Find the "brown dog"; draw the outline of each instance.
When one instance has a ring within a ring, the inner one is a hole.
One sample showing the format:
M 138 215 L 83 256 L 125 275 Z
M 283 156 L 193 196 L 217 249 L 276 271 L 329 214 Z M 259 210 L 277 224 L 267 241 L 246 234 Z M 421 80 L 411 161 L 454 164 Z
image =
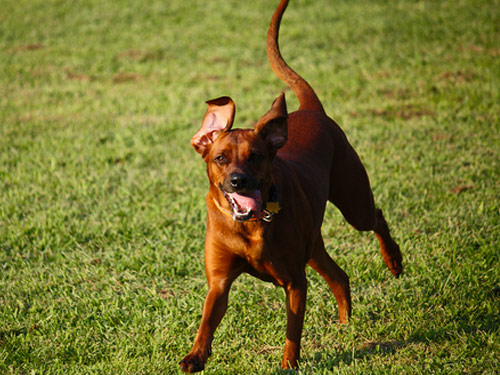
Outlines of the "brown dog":
M 270 111 L 263 116 L 252 129 L 232 129 L 236 106 L 230 98 L 224 97 L 210 101 L 200 129 L 191 140 L 193 146 L 206 162 L 210 186 L 206 201 L 208 212 L 205 251 L 206 273 L 209 289 L 203 309 L 202 320 L 192 350 L 180 363 L 181 370 L 188 372 L 202 371 L 211 352 L 211 345 L 215 331 L 227 308 L 228 293 L 232 283 L 243 271 L 283 287 L 286 293 L 287 321 L 286 339 L 281 366 L 285 368 L 296 368 L 299 357 L 300 341 L 305 309 L 307 284 L 305 273 L 307 263 L 326 280 L 338 303 L 340 323 L 346 322 L 351 313 L 351 301 L 348 275 L 330 258 L 324 247 L 321 230 L 326 201 L 331 201 L 338 207 L 348 222 L 359 231 L 375 231 L 380 243 L 382 256 L 393 275 L 398 276 L 402 270 L 400 248 L 392 239 L 381 211 L 375 207 L 367 174 L 358 156 L 337 124 L 326 115 L 321 103 L 311 87 L 285 63 L 280 53 L 277 40 L 281 19 L 289 0 L 282 0 L 272 17 L 267 40 L 267 52 L 272 69 L 295 93 L 300 103 L 299 111 L 288 114 L 283 93 L 275 100 Z

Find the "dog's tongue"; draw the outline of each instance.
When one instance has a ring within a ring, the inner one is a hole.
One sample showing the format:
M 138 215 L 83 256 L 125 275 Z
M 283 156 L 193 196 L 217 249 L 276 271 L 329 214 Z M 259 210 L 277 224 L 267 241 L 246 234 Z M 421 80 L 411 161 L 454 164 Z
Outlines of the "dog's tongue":
M 261 193 L 258 189 L 254 191 L 249 193 L 242 194 L 236 193 L 232 193 L 228 195 L 235 201 L 238 207 L 236 207 L 238 213 L 247 213 L 252 212 L 258 220 L 260 218 L 262 201 L 261 197 Z

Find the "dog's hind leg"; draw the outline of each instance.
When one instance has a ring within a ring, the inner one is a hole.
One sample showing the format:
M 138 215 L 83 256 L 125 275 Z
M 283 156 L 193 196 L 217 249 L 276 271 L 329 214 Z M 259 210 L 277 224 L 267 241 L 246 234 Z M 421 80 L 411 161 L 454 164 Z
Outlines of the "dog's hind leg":
M 402 271 L 402 257 L 399 246 L 392 238 L 390 234 L 389 229 L 381 210 L 375 207 L 373 203 L 369 203 L 365 206 L 364 215 L 359 214 L 364 211 L 360 208 L 354 215 L 350 207 L 348 208 L 342 205 L 336 204 L 336 205 L 341 211 L 346 220 L 356 229 L 360 231 L 374 231 L 379 241 L 381 254 L 385 263 L 388 267 L 390 271 L 395 277 L 399 277 Z M 361 206 L 359 202 L 356 205 Z
M 347 221 L 356 229 L 360 231 L 374 231 L 379 241 L 381 249 L 381 253 L 384 261 L 393 275 L 397 278 L 402 271 L 402 257 L 399 247 L 391 236 L 386 222 L 381 210 L 375 207 L 369 180 L 365 170 L 359 158 L 352 147 L 348 146 L 345 150 L 348 157 L 333 164 L 331 172 L 331 182 L 329 199 L 334 205 L 338 207 Z
M 398 278 L 402 271 L 402 257 L 399 246 L 391 237 L 389 231 L 388 226 L 381 210 L 377 208 L 375 213 L 376 217 L 376 221 L 374 231 L 379 241 L 381 249 L 381 253 L 384 261 L 393 275 Z
M 337 301 L 339 310 L 339 321 L 346 324 L 351 314 L 351 300 L 349 283 L 349 279 L 346 273 L 334 262 L 325 249 L 322 237 L 319 236 L 314 247 L 311 257 L 307 263 L 322 276 L 327 282 Z
M 374 231 L 379 241 L 381 254 L 385 263 L 391 272 L 395 277 L 399 277 L 402 271 L 402 257 L 399 246 L 391 237 L 388 226 L 381 210 L 372 206 L 373 210 L 366 210 L 364 217 L 359 215 L 349 215 L 349 211 L 345 211 L 341 209 L 341 211 L 348 222 L 356 229 L 360 231 Z

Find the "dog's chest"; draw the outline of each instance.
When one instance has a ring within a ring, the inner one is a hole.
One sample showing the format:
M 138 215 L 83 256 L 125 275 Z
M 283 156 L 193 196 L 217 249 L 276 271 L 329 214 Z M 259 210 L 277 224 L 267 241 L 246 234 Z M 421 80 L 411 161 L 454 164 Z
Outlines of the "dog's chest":
M 247 272 L 265 281 L 272 282 L 277 285 L 283 286 L 288 282 L 290 278 L 285 265 L 281 259 L 275 256 L 270 243 L 265 240 L 264 232 L 261 232 L 245 238 L 245 244 L 247 245 L 240 248 L 240 256 L 245 259 L 249 267 Z
M 274 223 L 248 223 L 242 224 L 235 222 L 226 222 L 224 226 L 218 226 L 218 231 L 209 231 L 214 236 L 215 244 L 220 247 L 244 260 L 246 264 L 244 271 L 262 280 L 283 286 L 290 280 L 287 264 L 287 260 L 283 258 L 283 253 L 279 248 L 279 243 L 276 242 L 275 228 Z
M 241 258 L 246 259 L 249 264 L 256 267 L 264 260 L 264 232 L 261 227 L 255 226 L 255 228 L 251 229 L 244 227 L 239 230 L 234 232 L 234 236 L 231 242 L 234 246 L 233 248 Z

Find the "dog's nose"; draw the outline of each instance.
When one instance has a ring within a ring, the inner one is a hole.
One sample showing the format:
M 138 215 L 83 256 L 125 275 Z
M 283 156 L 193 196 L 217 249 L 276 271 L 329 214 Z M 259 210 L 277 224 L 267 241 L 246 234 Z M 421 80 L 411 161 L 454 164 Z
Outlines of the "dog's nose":
M 248 179 L 246 175 L 242 173 L 233 173 L 230 178 L 231 187 L 235 189 L 243 189 L 247 187 L 248 183 Z

